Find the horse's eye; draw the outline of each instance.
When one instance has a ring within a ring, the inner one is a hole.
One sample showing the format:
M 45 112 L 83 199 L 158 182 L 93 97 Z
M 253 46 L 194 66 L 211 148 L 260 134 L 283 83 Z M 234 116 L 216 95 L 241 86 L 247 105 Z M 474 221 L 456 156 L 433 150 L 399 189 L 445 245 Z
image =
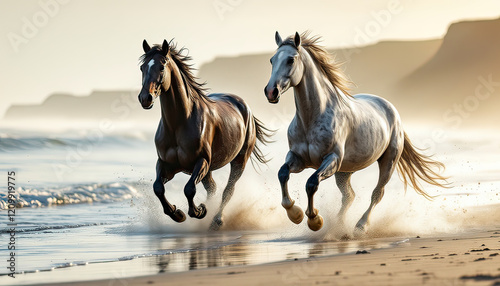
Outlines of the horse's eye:
M 295 59 L 296 58 L 291 57 L 289 59 L 288 57 L 287 64 L 289 65 L 293 64 Z

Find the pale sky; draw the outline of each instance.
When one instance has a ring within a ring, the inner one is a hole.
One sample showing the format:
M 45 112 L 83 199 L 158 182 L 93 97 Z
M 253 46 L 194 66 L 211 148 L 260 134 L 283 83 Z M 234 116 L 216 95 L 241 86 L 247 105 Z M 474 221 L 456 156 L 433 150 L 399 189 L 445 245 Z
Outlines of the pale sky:
M 282 1 L 260 0 L 184 0 L 180 1 L 150 0 L 141 1 L 123 0 L 0 0 L 0 99 L 0 118 L 11 104 L 41 103 L 49 94 L 56 92 L 66 92 L 78 95 L 87 95 L 91 90 L 128 89 L 140 89 L 141 76 L 138 66 L 138 58 L 142 53 L 142 40 L 147 39 L 151 44 L 174 38 L 179 45 L 188 48 L 196 66 L 220 56 L 267 52 L 275 50 L 274 34 L 277 29 L 283 37 L 298 31 L 310 30 L 315 34 L 322 35 L 324 45 L 330 47 L 368 44 L 385 39 L 424 39 L 442 37 L 450 23 L 461 20 L 498 18 L 500 14 L 500 0 L 368 0 L 344 1 L 334 0 Z

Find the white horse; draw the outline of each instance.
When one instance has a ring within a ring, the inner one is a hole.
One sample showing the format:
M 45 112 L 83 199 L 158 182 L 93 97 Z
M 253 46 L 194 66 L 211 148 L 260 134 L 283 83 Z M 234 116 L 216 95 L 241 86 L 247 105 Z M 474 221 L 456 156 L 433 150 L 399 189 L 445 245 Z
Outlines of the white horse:
M 299 224 L 304 216 L 302 211 L 289 196 L 287 185 L 290 173 L 297 173 L 307 168 L 315 168 L 316 172 L 307 180 L 306 189 L 308 200 L 308 206 L 305 213 L 308 217 L 308 227 L 315 232 L 322 227 L 323 219 L 314 207 L 313 197 L 321 181 L 335 175 L 337 185 L 342 193 L 342 205 L 338 216 L 343 224 L 346 212 L 352 203 L 355 195 L 350 183 L 351 175 L 377 161 L 379 166 L 379 180 L 372 194 L 370 206 L 356 225 L 356 230 L 364 232 L 369 221 L 370 214 L 375 205 L 379 203 L 384 193 L 384 188 L 397 166 L 405 185 L 410 183 L 415 191 L 427 198 L 431 198 L 417 182 L 418 178 L 430 184 L 443 187 L 445 178 L 432 169 L 445 166 L 418 152 L 412 145 L 403 128 L 398 112 L 390 102 L 375 95 L 363 94 L 352 96 L 348 93 L 348 83 L 340 69 L 340 65 L 334 62 L 326 50 L 317 44 L 319 37 L 309 37 L 307 33 L 288 37 L 284 42 L 277 31 L 275 37 L 278 48 L 271 60 L 272 72 L 269 82 L 264 90 L 269 103 L 278 103 L 281 94 L 293 86 L 296 109 L 296 114 L 288 129 L 289 151 L 278 175 L 282 190 L 282 204 L 292 222 Z

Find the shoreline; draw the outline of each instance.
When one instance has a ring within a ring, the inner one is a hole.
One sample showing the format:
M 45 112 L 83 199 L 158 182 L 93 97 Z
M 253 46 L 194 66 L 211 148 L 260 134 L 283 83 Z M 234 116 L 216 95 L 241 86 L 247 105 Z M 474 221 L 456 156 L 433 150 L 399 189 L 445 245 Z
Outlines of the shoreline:
M 77 283 L 84 283 L 94 280 L 125 281 L 139 277 L 154 275 L 160 272 L 165 273 L 184 273 L 207 269 L 222 269 L 240 266 L 270 265 L 291 260 L 308 259 L 312 257 L 326 257 L 340 255 L 352 254 L 361 249 L 366 250 L 390 248 L 394 247 L 401 243 L 408 241 L 408 236 L 381 237 L 375 238 L 368 237 L 357 240 L 319 240 L 306 237 L 282 240 L 259 240 L 259 236 L 265 236 L 269 239 L 268 234 L 264 233 L 245 233 L 237 232 L 236 240 L 214 248 L 210 246 L 187 251 L 183 250 L 156 255 L 141 255 L 137 257 L 130 256 L 125 259 L 67 263 L 61 267 L 52 267 L 45 270 L 30 271 L 16 274 L 16 284 L 23 285 L 40 285 L 62 283 L 72 284 Z M 0 286 L 8 280 L 0 279 Z M 208 236 L 201 236 L 200 240 L 206 240 Z M 193 240 L 192 236 L 188 240 Z
M 500 285 L 500 225 L 479 229 L 466 230 L 462 233 L 434 235 L 410 238 L 408 242 L 402 243 L 393 247 L 371 250 L 366 253 L 353 253 L 313 258 L 308 258 L 248 266 L 234 266 L 196 270 L 184 272 L 166 273 L 139 277 L 77 282 L 61 283 L 54 285 L 92 285 L 96 286 L 107 285 L 167 285 L 182 284 L 241 285 L 312 285 L 323 284 L 346 285 L 361 285 L 365 282 L 374 285 Z

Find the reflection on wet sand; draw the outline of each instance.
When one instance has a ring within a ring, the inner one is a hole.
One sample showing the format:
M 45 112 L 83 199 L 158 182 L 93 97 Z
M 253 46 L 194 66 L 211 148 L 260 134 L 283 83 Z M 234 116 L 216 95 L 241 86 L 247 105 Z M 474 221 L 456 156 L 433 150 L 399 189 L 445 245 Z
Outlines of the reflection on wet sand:
M 199 269 L 241 265 L 252 265 L 297 259 L 318 257 L 378 248 L 390 247 L 394 242 L 402 240 L 397 238 L 381 238 L 366 240 L 336 241 L 327 241 L 302 237 L 283 238 L 282 234 L 255 232 L 248 233 L 242 232 L 219 232 L 215 233 L 188 233 L 164 235 L 147 235 L 129 236 L 131 242 L 141 241 L 148 245 L 150 252 L 134 256 L 129 256 L 113 261 L 92 261 L 78 265 L 72 264 L 65 267 L 27 273 L 15 277 L 19 283 L 39 283 L 43 281 L 59 282 L 68 281 L 75 281 L 75 277 L 80 277 L 79 281 L 89 277 L 87 273 L 93 273 L 91 279 L 109 279 L 111 272 L 116 279 L 124 279 L 128 277 L 187 271 Z
M 259 264 L 287 260 L 316 257 L 339 254 L 356 251 L 360 249 L 371 249 L 388 247 L 391 241 L 384 240 L 336 241 L 327 241 L 323 242 L 311 241 L 305 238 L 291 239 L 271 239 L 267 234 L 246 234 L 242 235 L 232 234 L 226 235 L 220 234 L 197 237 L 178 237 L 174 239 L 170 237 L 155 240 L 152 247 L 160 250 L 159 255 L 152 256 L 147 258 L 149 267 L 157 269 L 157 273 L 170 272 L 177 272 L 208 268 L 240 265 Z

